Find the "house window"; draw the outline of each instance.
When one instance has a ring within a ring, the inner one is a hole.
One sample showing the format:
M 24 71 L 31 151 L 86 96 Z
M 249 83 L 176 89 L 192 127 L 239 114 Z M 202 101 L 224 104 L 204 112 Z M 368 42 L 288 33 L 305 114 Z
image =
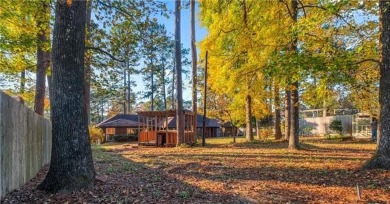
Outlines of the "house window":
M 106 134 L 109 135 L 114 135 L 115 133 L 115 128 L 106 128 Z

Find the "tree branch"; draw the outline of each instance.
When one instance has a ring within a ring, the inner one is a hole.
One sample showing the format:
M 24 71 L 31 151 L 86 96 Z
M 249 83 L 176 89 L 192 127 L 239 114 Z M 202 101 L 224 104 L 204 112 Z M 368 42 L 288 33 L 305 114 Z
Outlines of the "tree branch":
M 339 18 L 350 27 L 354 30 L 355 30 L 358 35 L 363 38 L 365 37 L 364 35 L 359 32 L 357 28 L 346 20 L 343 16 L 338 13 L 333 13 L 335 16 Z M 300 7 L 297 8 L 300 9 L 311 8 L 315 8 L 320 9 L 325 11 L 329 11 L 328 9 L 322 6 L 314 5 L 302 5 L 302 3 Z
M 226 34 L 232 32 L 236 31 L 237 29 L 234 28 L 230 30 L 226 31 L 221 28 L 220 31 L 221 31 Z
M 116 61 L 125 63 L 126 61 L 122 59 L 119 59 L 114 56 L 108 52 L 100 48 L 87 46 L 85 48 L 90 50 L 94 50 L 104 54 L 108 56 L 112 59 Z
M 279 2 L 283 3 L 286 7 L 291 18 L 294 18 L 294 16 L 293 16 L 288 4 L 286 4 L 288 3 L 283 0 L 279 0 Z
M 121 8 L 115 6 L 111 4 L 110 5 L 100 0 L 97 0 L 97 2 L 105 7 L 110 8 L 112 8 L 121 12 L 121 13 L 125 14 L 130 17 L 131 17 L 132 20 L 134 20 L 134 16 L 130 13 Z
M 306 9 L 305 11 L 304 6 L 301 0 L 297 0 L 299 4 L 300 4 L 303 9 L 304 16 L 306 17 Z
M 379 65 L 380 65 L 380 61 L 376 59 L 364 59 L 360 61 L 359 61 L 353 64 L 356 64 L 354 65 L 360 64 L 366 62 L 373 62 Z

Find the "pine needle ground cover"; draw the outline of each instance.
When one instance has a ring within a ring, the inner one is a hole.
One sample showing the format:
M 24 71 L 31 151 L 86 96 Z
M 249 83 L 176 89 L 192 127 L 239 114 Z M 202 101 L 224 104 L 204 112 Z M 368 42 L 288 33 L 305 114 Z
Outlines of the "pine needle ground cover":
M 9 194 L 2 202 L 7 203 L 19 203 L 23 202 L 32 203 L 99 203 L 386 203 L 390 202 L 390 171 L 380 170 L 363 170 L 359 168 L 372 156 L 376 147 L 373 143 L 363 140 L 329 140 L 322 138 L 306 138 L 302 140 L 303 151 L 288 151 L 286 142 L 264 140 L 251 143 L 245 143 L 239 138 L 237 144 L 231 144 L 231 138 L 223 139 L 209 139 L 207 147 L 156 148 L 152 147 L 139 147 L 135 144 L 123 143 L 110 143 L 99 146 L 94 146 L 93 153 L 97 175 L 96 183 L 93 189 L 67 194 L 46 194 L 40 191 L 34 190 L 46 173 L 46 168 L 34 179 L 20 189 Z

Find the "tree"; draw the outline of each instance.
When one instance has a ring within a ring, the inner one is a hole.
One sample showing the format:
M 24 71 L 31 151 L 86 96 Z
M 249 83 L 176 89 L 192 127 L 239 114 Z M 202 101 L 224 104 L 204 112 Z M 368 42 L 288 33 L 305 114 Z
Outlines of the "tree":
M 379 1 L 380 35 L 380 75 L 379 94 L 380 114 L 379 118 L 380 124 L 379 129 L 380 133 L 379 144 L 377 149 L 373 157 L 365 164 L 365 168 L 371 169 L 378 168 L 386 169 L 390 169 L 390 111 L 389 107 L 390 103 L 390 92 L 388 91 L 390 87 L 390 8 L 389 1 Z
M 248 0 L 240 1 L 220 2 L 203 0 L 201 3 L 201 19 L 204 26 L 209 29 L 209 34 L 201 43 L 201 50 L 203 54 L 207 49 L 210 53 L 209 62 L 209 80 L 210 88 L 221 95 L 226 94 L 231 97 L 235 108 L 243 108 L 239 111 L 244 117 L 239 120 L 246 123 L 247 139 L 249 141 L 253 140 L 252 127 L 252 114 L 255 113 L 257 119 L 266 116 L 261 114 L 256 114 L 257 109 L 267 102 L 263 98 L 266 94 L 264 88 L 264 79 L 265 75 L 260 71 L 268 60 L 263 60 L 269 51 L 256 46 L 258 41 L 256 33 L 258 33 L 256 23 L 261 19 L 260 15 L 253 15 L 263 8 L 268 9 L 271 4 Z M 236 103 L 243 103 L 239 105 Z
M 150 98 L 151 104 L 151 110 L 161 110 L 163 106 L 166 110 L 166 98 L 165 86 L 169 80 L 168 79 L 166 71 L 167 65 L 169 66 L 173 60 L 174 55 L 170 52 L 174 49 L 174 43 L 170 36 L 167 33 L 165 26 L 157 23 L 157 19 L 156 19 L 150 23 L 144 32 L 144 36 L 148 36 L 143 40 L 143 46 L 142 50 L 144 54 L 145 58 L 144 62 L 145 66 L 142 71 L 146 85 L 145 89 L 143 96 L 145 98 Z M 159 98 L 163 98 L 162 102 L 165 105 L 158 104 Z
M 157 93 L 160 99 L 161 97 L 162 99 L 162 106 L 160 106 L 159 110 L 167 110 L 168 108 L 168 98 L 167 93 L 169 88 L 167 89 L 169 83 L 173 80 L 175 76 L 173 75 L 171 79 L 168 74 L 169 71 L 173 72 L 173 69 L 175 69 L 174 62 L 174 41 L 171 37 L 167 35 L 165 30 L 164 35 L 164 36 L 161 37 L 158 48 L 158 59 L 159 63 L 156 65 L 160 68 L 158 68 L 157 79 L 157 85 L 159 88 Z M 172 91 L 174 88 L 173 86 Z
M 42 115 L 44 114 L 44 104 L 46 83 L 46 73 L 50 63 L 50 53 L 49 49 L 50 35 L 50 2 L 45 0 L 41 0 L 36 14 L 38 31 L 37 36 L 37 54 L 36 77 L 35 97 L 34 106 L 34 110 L 37 114 Z
M 191 43 L 192 63 L 192 109 L 195 116 L 196 118 L 197 116 L 197 54 L 196 47 L 195 28 L 195 4 L 196 4 L 195 0 L 190 0 L 191 16 Z M 198 121 L 194 120 L 194 127 L 193 127 L 196 132 L 197 129 L 197 122 Z
M 91 90 L 92 60 L 92 54 L 90 50 L 86 50 L 85 55 L 85 81 L 84 88 L 86 104 L 86 108 L 88 119 L 88 124 L 90 124 L 91 120 Z M 91 39 L 92 23 L 91 19 L 92 15 L 92 0 L 88 0 L 87 2 L 86 21 L 86 44 L 88 47 L 91 43 Z
M 157 15 L 157 13 L 167 17 L 167 11 L 165 2 L 153 1 L 146 1 L 130 0 L 126 1 L 116 0 L 98 0 L 94 1 L 89 1 L 92 5 L 92 13 L 94 17 L 90 19 L 88 41 L 88 50 L 90 53 L 86 56 L 91 62 L 90 80 L 92 89 L 99 87 L 99 89 L 105 89 L 111 98 L 104 98 L 105 102 L 115 100 L 115 104 L 122 103 L 124 112 L 129 112 L 132 106 L 135 105 L 133 87 L 136 86 L 132 76 L 140 71 L 137 69 L 138 63 L 142 58 L 139 54 L 142 48 L 142 42 L 145 38 L 144 34 L 147 29 L 154 24 L 152 23 L 151 16 Z M 90 104 L 94 107 L 100 107 L 101 100 L 96 100 L 92 99 L 91 103 L 99 102 L 96 104 Z M 104 91 L 99 90 L 97 96 Z M 97 95 L 94 92 L 90 95 Z M 97 90 L 91 90 L 93 92 Z
M 275 135 L 275 139 L 281 139 L 282 137 L 281 124 L 280 99 L 279 85 L 277 81 L 274 81 L 274 103 L 275 107 L 274 118 L 274 125 Z
M 44 19 L 46 15 L 39 15 L 38 10 L 42 8 L 41 1 L 31 2 L 30 1 L 27 7 L 25 2 L 17 1 L 6 1 L 2 1 L 0 8 L 0 74 L 4 76 L 8 84 L 12 84 L 9 90 L 11 94 L 15 94 L 22 97 L 28 106 L 34 106 L 34 82 L 29 73 L 35 72 L 37 51 L 37 38 L 38 30 L 37 25 L 38 19 Z
M 85 100 L 84 95 L 84 61 L 86 17 L 86 1 L 60 1 L 56 2 L 55 21 L 53 33 L 53 61 L 52 84 L 52 97 L 51 101 L 52 113 L 52 132 L 53 136 L 51 160 L 49 171 L 44 180 L 38 187 L 38 189 L 50 192 L 68 192 L 85 188 L 92 187 L 95 176 L 88 130 L 88 125 Z
M 291 94 L 291 131 L 289 141 L 289 149 L 298 149 L 299 147 L 299 83 L 297 80 L 292 82 L 291 87 L 292 87 Z M 298 1 L 296 0 L 291 0 L 290 9 L 289 9 L 292 22 L 293 25 L 296 24 L 298 16 Z M 291 52 L 296 53 L 298 52 L 298 37 L 295 35 L 293 35 L 289 47 L 286 49 Z
M 184 118 L 183 109 L 182 88 L 182 69 L 181 48 L 181 35 L 180 31 L 181 25 L 180 27 L 181 10 L 180 12 L 181 6 L 181 2 L 180 0 L 176 0 L 175 3 L 175 51 L 176 81 L 177 79 L 176 86 L 176 96 L 177 103 L 176 101 L 177 113 L 177 145 L 179 145 L 183 143 L 184 133 Z

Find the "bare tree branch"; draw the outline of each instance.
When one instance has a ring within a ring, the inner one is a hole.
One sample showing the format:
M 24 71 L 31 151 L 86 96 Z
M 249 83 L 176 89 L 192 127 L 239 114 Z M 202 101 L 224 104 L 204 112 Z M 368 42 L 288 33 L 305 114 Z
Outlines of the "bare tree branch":
M 94 50 L 98 52 L 102 53 L 108 56 L 112 59 L 119 62 L 124 62 L 122 63 L 126 62 L 125 60 L 121 59 L 119 59 L 114 56 L 110 53 L 100 48 L 95 47 L 91 47 L 87 46 L 85 48 L 90 50 Z
M 339 18 L 350 27 L 354 30 L 355 30 L 358 35 L 363 38 L 365 37 L 364 35 L 360 33 L 358 29 L 344 18 L 343 16 L 338 13 L 334 13 L 336 12 L 332 13 L 337 17 Z M 320 9 L 325 11 L 329 11 L 328 9 L 322 6 L 314 5 L 302 5 L 302 3 L 300 7 L 297 8 L 300 9 L 311 8 L 315 8 Z
M 379 65 L 380 65 L 380 61 L 376 59 L 364 59 L 360 61 L 359 61 L 353 64 L 355 64 L 355 65 L 367 62 L 373 62 Z
M 293 18 L 292 12 L 291 11 L 287 3 L 288 2 L 286 2 L 283 0 L 279 0 L 279 2 L 283 3 L 286 7 L 291 18 Z

